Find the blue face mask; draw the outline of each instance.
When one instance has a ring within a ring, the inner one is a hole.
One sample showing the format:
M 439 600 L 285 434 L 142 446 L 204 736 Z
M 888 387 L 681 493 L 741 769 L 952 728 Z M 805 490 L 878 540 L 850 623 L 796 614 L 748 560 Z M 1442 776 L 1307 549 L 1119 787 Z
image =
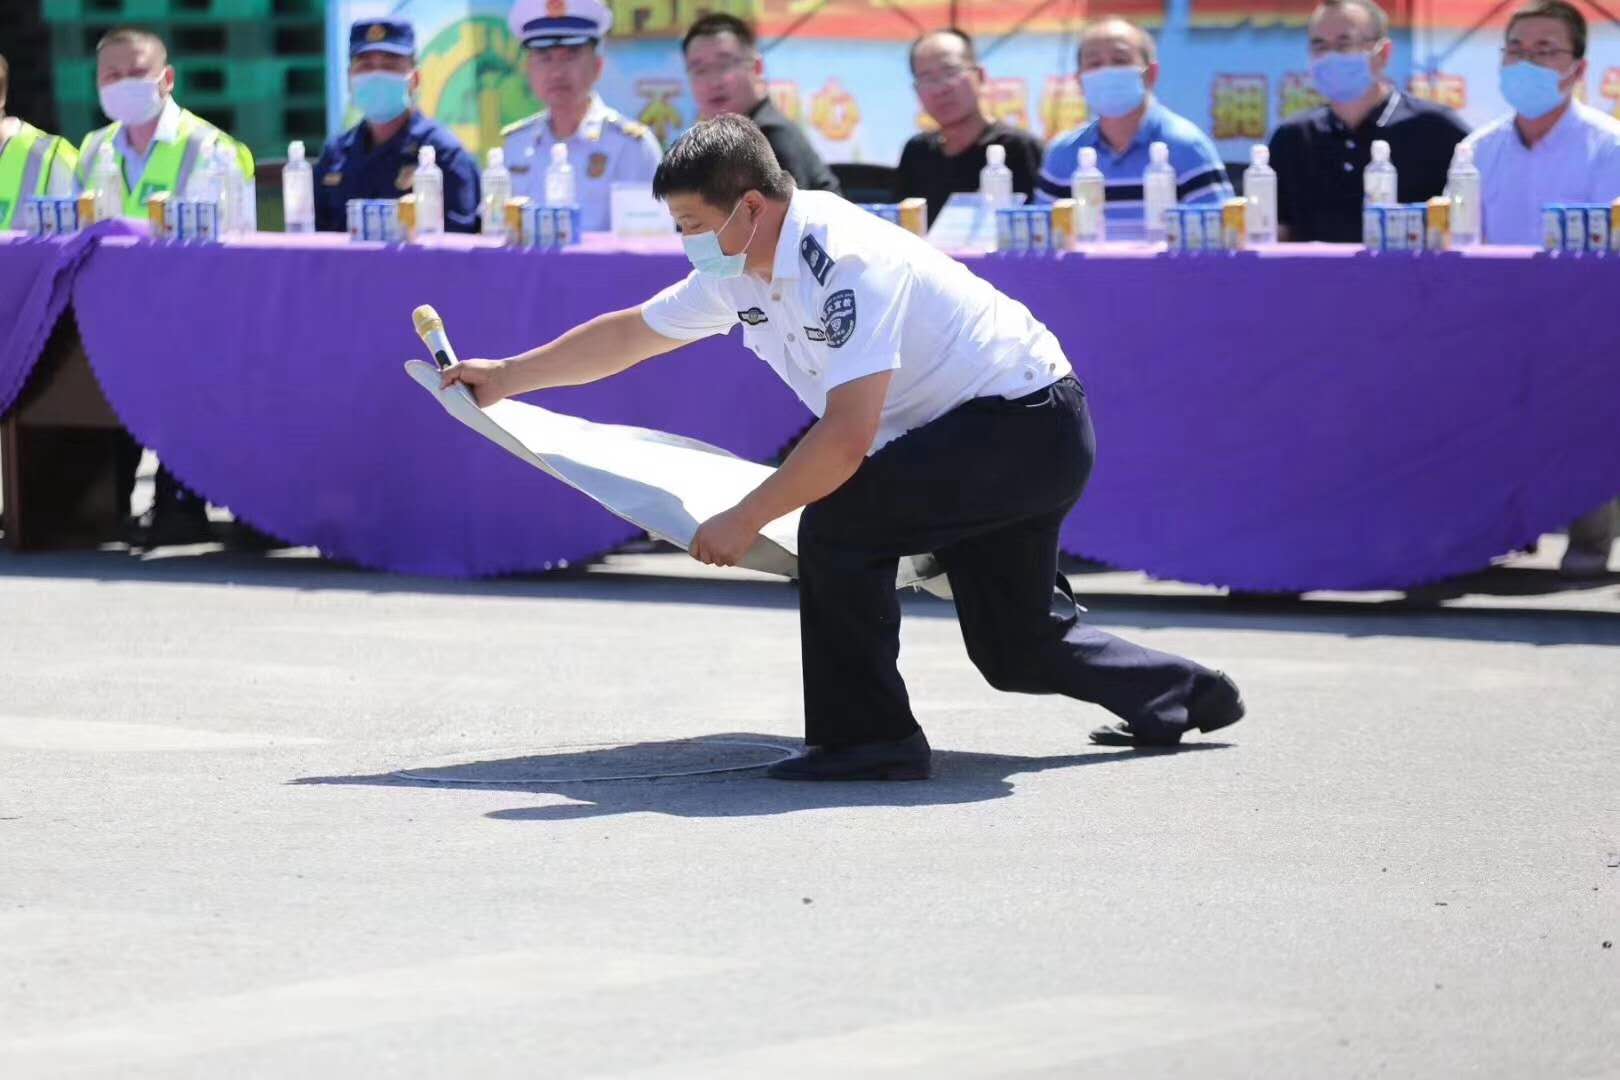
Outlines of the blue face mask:
M 1310 65 L 1313 82 L 1320 93 L 1331 102 L 1341 104 L 1358 100 L 1368 94 L 1376 82 L 1371 67 L 1371 58 L 1368 53 L 1356 52 L 1352 53 L 1331 53 L 1314 59 Z
M 351 96 L 356 106 L 367 120 L 376 123 L 385 123 L 402 115 L 410 106 L 409 76 L 383 71 L 359 74 L 351 77 Z
M 1564 103 L 1566 95 L 1559 85 L 1563 77 L 1560 73 L 1529 61 L 1520 61 L 1501 68 L 1499 80 L 1501 92 L 1516 113 L 1528 120 L 1535 120 L 1548 114 Z
M 1146 96 L 1143 68 L 1116 66 L 1095 69 L 1081 73 L 1081 82 L 1086 103 L 1092 111 L 1105 118 L 1115 118 L 1129 114 L 1141 106 Z
M 742 250 L 734 254 L 726 254 L 721 247 L 718 238 L 719 233 L 724 231 L 742 205 L 740 200 L 719 230 L 682 236 L 682 244 L 689 261 L 700 274 L 719 279 L 735 278 L 744 271 L 747 245 L 751 243 L 757 228 L 757 222 Z

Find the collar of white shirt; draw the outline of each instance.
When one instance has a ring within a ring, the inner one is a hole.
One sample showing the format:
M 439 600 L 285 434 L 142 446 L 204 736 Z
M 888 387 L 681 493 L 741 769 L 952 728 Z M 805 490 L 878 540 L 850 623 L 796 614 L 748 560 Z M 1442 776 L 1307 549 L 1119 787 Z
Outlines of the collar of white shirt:
M 180 108 L 172 97 L 167 97 L 159 117 L 152 142 L 148 144 L 145 153 L 136 154 L 128 137 L 128 125 L 120 125 L 115 141 L 121 156 L 126 159 L 132 157 L 143 160 L 150 156 L 153 146 L 158 142 L 175 142 L 179 137 L 179 129 L 181 113 Z
M 778 239 L 772 273 L 772 282 L 783 279 L 798 279 L 801 262 L 800 250 L 807 225 L 803 193 L 795 189 L 791 196 Z

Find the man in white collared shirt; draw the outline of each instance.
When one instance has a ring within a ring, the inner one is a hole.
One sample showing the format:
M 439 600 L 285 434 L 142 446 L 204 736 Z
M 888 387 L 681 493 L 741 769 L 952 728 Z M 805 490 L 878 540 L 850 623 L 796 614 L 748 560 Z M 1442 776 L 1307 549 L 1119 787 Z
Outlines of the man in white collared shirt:
M 1620 195 L 1620 121 L 1573 99 L 1574 89 L 1587 77 L 1587 23 L 1579 11 L 1564 0 L 1540 0 L 1514 13 L 1508 26 L 1500 76 L 1502 93 L 1514 110 L 1468 137 L 1482 178 L 1483 228 L 1486 243 L 1538 245 L 1542 242 L 1542 208 L 1553 203 L 1608 203 Z
M 1574 89 L 1587 77 L 1587 23 L 1579 11 L 1564 0 L 1539 0 L 1515 12 L 1507 28 L 1500 87 L 1515 111 L 1469 136 L 1482 180 L 1483 235 L 1486 243 L 1536 245 L 1542 242 L 1542 208 L 1555 203 L 1610 203 L 1620 195 L 1620 121 L 1573 99 Z M 1573 578 L 1604 574 L 1620 520 L 1620 502 L 1608 502 L 1572 523 L 1560 571 Z
M 100 147 L 110 144 L 114 150 L 124 217 L 146 220 L 146 202 L 154 193 L 167 192 L 183 198 L 192 177 L 205 167 L 217 144 L 227 146 L 231 152 L 226 158 L 227 180 L 238 185 L 253 178 L 254 164 L 250 151 L 208 122 L 180 107 L 172 97 L 176 77 L 161 39 L 147 31 L 126 28 L 109 31 L 97 44 L 97 74 L 100 105 L 114 123 L 89 133 L 80 148 L 80 179 L 88 186 L 94 176 Z M 251 214 L 251 200 L 245 200 L 243 210 Z
M 566 145 L 584 232 L 611 229 L 611 190 L 614 183 L 639 183 L 648 187 L 663 151 L 650 129 L 608 107 L 594 89 L 605 67 L 600 44 L 612 25 L 612 12 L 597 0 L 518 0 L 510 12 L 508 23 L 527 51 L 525 68 L 532 91 L 547 109 L 502 128 L 505 158 L 512 180 L 513 194 L 546 203 L 545 177 L 552 161 L 552 147 L 560 142 Z
M 469 385 L 481 406 L 527 390 L 592 382 L 694 340 L 743 327 L 744 344 L 780 375 L 819 418 L 778 470 L 736 506 L 702 524 L 691 554 L 709 564 L 732 565 L 750 548 L 762 526 L 800 508 L 799 571 L 806 752 L 769 770 L 782 780 L 921 779 L 929 774 L 929 750 L 896 667 L 900 610 L 894 586 L 899 558 L 932 552 L 946 570 L 970 657 L 995 688 L 1028 693 L 1059 694 L 1102 705 L 1122 719 L 1092 732 L 1095 742 L 1171 745 L 1187 730 L 1213 730 L 1241 719 L 1244 705 L 1232 680 L 1187 659 L 1137 646 L 1081 624 L 1067 580 L 1057 573 L 1058 531 L 1089 477 L 1095 447 L 1084 395 L 1057 340 L 1027 309 L 927 243 L 826 192 L 798 192 L 757 127 L 741 116 L 724 115 L 696 124 L 670 149 L 653 180 L 654 194 L 669 203 L 695 271 L 641 306 L 600 316 L 551 343 L 506 361 L 472 361 L 447 369 L 444 383 Z

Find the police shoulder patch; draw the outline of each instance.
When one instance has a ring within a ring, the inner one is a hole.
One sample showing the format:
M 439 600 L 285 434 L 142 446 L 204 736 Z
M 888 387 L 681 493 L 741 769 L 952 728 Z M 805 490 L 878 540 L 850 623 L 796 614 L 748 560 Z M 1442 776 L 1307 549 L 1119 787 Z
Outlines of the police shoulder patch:
M 500 129 L 500 134 L 503 138 L 508 137 L 522 130 L 545 116 L 543 112 L 537 112 L 506 125 Z
M 806 234 L 801 242 L 800 251 L 804 262 L 818 283 L 825 285 L 828 275 L 835 265 L 835 262 L 812 236 Z
M 857 317 L 855 296 L 852 290 L 844 289 L 836 292 L 827 298 L 822 309 L 822 322 L 826 331 L 828 345 L 833 348 L 838 348 L 847 343 L 855 331 Z
M 768 316 L 757 306 L 737 313 L 739 320 L 748 326 L 757 326 L 768 321 Z
M 827 335 L 825 331 L 818 327 L 806 326 L 802 328 L 807 341 L 820 342 L 827 342 Z

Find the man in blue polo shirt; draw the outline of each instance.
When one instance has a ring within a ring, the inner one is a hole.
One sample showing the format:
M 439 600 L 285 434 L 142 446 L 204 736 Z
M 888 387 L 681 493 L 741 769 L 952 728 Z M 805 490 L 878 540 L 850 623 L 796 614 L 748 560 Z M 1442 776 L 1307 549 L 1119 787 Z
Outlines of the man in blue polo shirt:
M 1214 143 L 1190 121 L 1170 111 L 1152 95 L 1160 73 L 1154 41 L 1144 30 L 1122 19 L 1109 18 L 1088 26 L 1081 38 L 1078 64 L 1085 100 L 1095 118 L 1085 126 L 1059 137 L 1048 149 L 1038 180 L 1038 196 L 1045 201 L 1070 197 L 1072 180 L 1083 147 L 1095 148 L 1106 183 L 1106 218 L 1110 238 L 1141 236 L 1143 226 L 1143 175 L 1149 163 L 1149 148 L 1153 142 L 1165 142 L 1178 180 L 1177 194 L 1179 203 L 1219 203 L 1234 194 Z
M 478 224 L 479 180 L 477 161 L 450 131 L 415 110 L 413 96 L 420 79 L 414 56 L 414 30 L 409 22 L 389 18 L 357 21 L 351 27 L 349 48 L 351 97 L 364 118 L 354 128 L 328 142 L 314 170 L 316 227 L 323 231 L 345 231 L 347 200 L 361 198 L 395 198 L 410 193 L 421 146 L 433 146 L 443 177 L 444 224 L 447 231 L 475 232 Z

